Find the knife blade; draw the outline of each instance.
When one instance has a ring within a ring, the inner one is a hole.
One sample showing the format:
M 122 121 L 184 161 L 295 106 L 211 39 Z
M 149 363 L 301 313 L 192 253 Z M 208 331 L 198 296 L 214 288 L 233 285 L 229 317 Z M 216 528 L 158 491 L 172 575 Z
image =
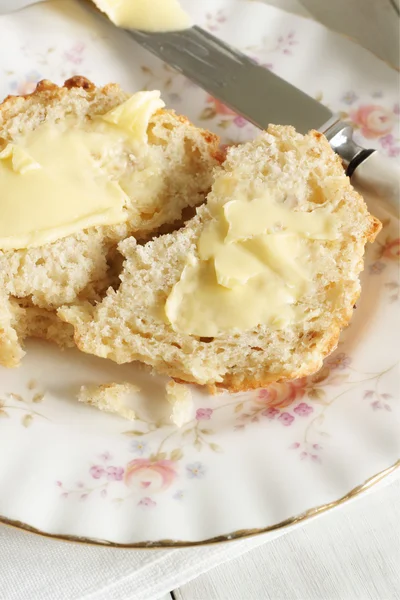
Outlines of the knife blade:
M 373 149 L 365 149 L 354 142 L 352 125 L 343 122 L 326 107 L 269 70 L 261 66 L 244 54 L 198 26 L 194 26 L 185 30 L 173 32 L 153 33 L 136 30 L 127 30 L 132 37 L 143 47 L 197 84 L 212 95 L 261 129 L 266 129 L 270 123 L 293 126 L 302 134 L 314 128 L 325 134 L 332 147 L 341 158 L 347 173 L 352 179 L 352 183 L 363 193 L 369 193 L 386 200 L 388 208 L 398 217 L 400 206 L 400 168 Z
M 131 36 L 144 47 L 175 69 L 188 77 L 213 96 L 262 129 L 266 129 L 270 123 L 285 125 L 292 125 L 301 133 L 305 133 L 314 128 L 326 129 L 326 124 L 333 123 L 339 120 L 330 110 L 295 87 L 262 67 L 245 55 L 199 27 L 195 26 L 187 30 L 164 33 L 150 33 L 129 29 Z

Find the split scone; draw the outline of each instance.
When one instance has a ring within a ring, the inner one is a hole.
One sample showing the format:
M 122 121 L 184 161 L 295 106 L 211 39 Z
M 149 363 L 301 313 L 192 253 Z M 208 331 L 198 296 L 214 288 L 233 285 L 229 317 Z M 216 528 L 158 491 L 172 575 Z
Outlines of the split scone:
M 325 356 L 335 349 L 341 329 L 348 324 L 360 291 L 359 273 L 362 269 L 365 244 L 373 241 L 381 226 L 378 220 L 371 216 L 361 196 L 354 190 L 345 174 L 339 158 L 333 152 L 324 136 L 314 131 L 303 137 L 290 127 L 272 126 L 254 141 L 230 149 L 224 164 L 215 171 L 212 189 L 206 202 L 183 228 L 140 245 L 132 236 L 121 242 L 117 248 L 125 258 L 118 287 L 109 289 L 102 301 L 95 305 L 85 302 L 60 308 L 57 315 L 73 327 L 75 342 L 80 350 L 121 363 L 139 360 L 153 367 L 155 371 L 179 380 L 240 391 L 311 374 L 319 369 Z

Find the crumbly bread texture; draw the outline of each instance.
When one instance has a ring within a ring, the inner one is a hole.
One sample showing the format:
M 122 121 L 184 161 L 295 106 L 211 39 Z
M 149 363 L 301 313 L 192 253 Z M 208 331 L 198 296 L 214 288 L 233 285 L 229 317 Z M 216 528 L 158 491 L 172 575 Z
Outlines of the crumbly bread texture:
M 191 390 L 187 385 L 171 380 L 166 385 L 166 398 L 172 408 L 170 420 L 179 428 L 191 420 L 193 413 L 194 404 Z
M 78 396 L 78 401 L 91 405 L 102 411 L 116 414 L 126 419 L 134 421 L 136 418 L 135 412 L 127 406 L 124 401 L 128 395 L 140 391 L 140 388 L 130 383 L 107 383 L 109 384 L 81 386 Z
M 211 186 L 213 167 L 221 161 L 218 136 L 193 126 L 187 119 L 167 110 L 158 110 L 150 120 L 147 132 L 149 142 L 148 151 L 143 157 L 132 160 L 130 155 L 121 154 L 118 170 L 131 175 L 135 185 L 135 194 L 127 208 L 128 218 L 125 223 L 113 226 L 92 227 L 43 246 L 26 250 L 0 251 L 0 288 L 2 295 L 0 307 L 0 365 L 16 366 L 23 355 L 22 342 L 27 335 L 51 339 L 63 345 L 71 345 L 72 329 L 57 322 L 55 311 L 59 306 L 84 300 L 97 301 L 113 282 L 120 257 L 116 249 L 117 243 L 131 235 L 143 239 L 159 232 L 161 228 L 180 220 L 186 210 L 202 203 Z M 11 141 L 17 143 L 19 139 L 45 122 L 51 123 L 68 118 L 75 127 L 84 127 L 94 117 L 105 113 L 125 101 L 129 96 L 113 83 L 100 89 L 83 77 L 72 77 L 61 88 L 47 80 L 39 83 L 32 94 L 25 96 L 9 96 L 0 106 L 0 148 Z
M 204 225 L 212 218 L 206 204 L 198 209 L 198 214 L 181 229 L 171 234 L 164 235 L 142 246 L 131 237 L 120 243 L 119 250 L 125 257 L 119 290 L 109 289 L 105 298 L 96 306 L 87 304 L 59 309 L 60 317 L 75 327 L 75 343 L 83 351 L 121 363 L 139 360 L 152 366 L 156 371 L 184 381 L 223 387 L 233 392 L 264 386 L 272 382 L 288 380 L 311 374 L 319 369 L 325 356 L 335 349 L 341 329 L 347 325 L 360 292 L 359 274 L 363 267 L 363 255 L 366 242 L 373 241 L 381 226 L 378 220 L 370 215 L 362 198 L 352 187 L 339 160 L 324 137 L 315 131 L 303 137 L 290 127 L 272 126 L 255 141 L 230 149 L 225 163 L 215 174 L 214 182 L 229 173 L 258 192 L 279 189 L 284 196 L 296 197 L 291 210 L 298 211 L 311 211 L 323 203 L 331 205 L 338 222 L 339 238 L 333 241 L 308 240 L 317 247 L 319 257 L 314 285 L 300 301 L 308 315 L 301 323 L 275 331 L 264 324 L 240 333 L 225 333 L 213 338 L 202 338 L 175 332 L 164 316 L 164 306 L 174 284 L 178 283 L 189 255 L 197 257 L 197 242 Z M 218 199 L 227 202 L 234 197 L 234 190 L 228 197 Z

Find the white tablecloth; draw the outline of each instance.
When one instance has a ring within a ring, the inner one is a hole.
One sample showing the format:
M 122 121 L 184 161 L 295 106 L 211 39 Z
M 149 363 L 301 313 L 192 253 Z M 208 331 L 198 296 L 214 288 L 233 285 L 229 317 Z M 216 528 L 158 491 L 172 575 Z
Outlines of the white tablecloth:
M 395 600 L 400 597 L 400 473 L 395 473 L 362 497 L 302 525 L 237 542 L 180 550 L 148 550 L 140 551 L 116 549 L 59 542 L 5 527 L 0 527 L 0 600 L 137 600 L 155 600 L 218 565 L 231 560 L 256 547 L 267 544 L 252 584 L 255 588 L 240 600 L 252 600 L 268 598 L 272 600 L 350 600 L 372 598 L 379 600 Z M 376 590 L 376 595 L 359 595 L 370 565 L 379 575 L 378 583 L 385 582 L 386 590 Z M 355 556 L 367 558 L 371 549 L 365 541 L 376 542 L 383 554 L 370 563 L 352 564 Z M 337 531 L 337 547 L 323 543 L 328 531 Z M 236 586 L 240 584 L 240 570 L 233 568 L 232 576 L 237 578 Z M 324 587 L 335 590 L 334 596 L 324 594 Z M 349 580 L 343 578 L 346 570 L 353 574 Z M 266 589 L 265 578 L 269 579 L 268 594 L 260 591 Z M 232 599 L 232 595 L 224 596 L 217 594 L 215 598 Z M 361 552 L 354 552 L 354 540 Z M 285 580 L 290 583 L 290 590 L 286 587 Z

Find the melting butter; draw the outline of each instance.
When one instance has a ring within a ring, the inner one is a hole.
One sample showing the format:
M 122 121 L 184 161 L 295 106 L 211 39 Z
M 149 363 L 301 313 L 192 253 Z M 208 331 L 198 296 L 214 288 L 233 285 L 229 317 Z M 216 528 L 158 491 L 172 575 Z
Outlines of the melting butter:
M 128 180 L 123 155 L 146 153 L 148 123 L 153 113 L 165 104 L 160 100 L 160 92 L 139 92 L 101 118 L 92 120 L 78 126 L 71 118 L 56 124 L 45 123 L 16 142 L 10 143 L 0 152 L 0 249 L 4 250 L 37 247 L 90 227 L 115 224 L 125 221 L 127 217 L 126 205 L 129 199 L 120 182 Z
M 214 337 L 226 332 L 250 330 L 260 324 L 266 324 L 272 328 L 279 329 L 302 320 L 305 314 L 301 302 L 302 297 L 312 290 L 316 261 L 316 245 L 309 240 L 331 240 L 337 238 L 336 221 L 328 207 L 321 206 L 310 212 L 293 211 L 284 202 L 285 198 L 275 190 L 265 190 L 263 194 L 251 199 L 251 192 L 243 193 L 239 186 L 234 186 L 231 179 L 222 174 L 215 183 L 208 204 L 212 218 L 205 225 L 197 244 L 198 258 L 190 256 L 180 279 L 172 289 L 165 306 L 165 314 L 175 331 L 203 337 Z M 224 192 L 229 194 L 224 198 Z
M 246 239 L 258 234 L 290 231 L 314 239 L 334 239 L 338 236 L 335 226 L 335 222 L 324 206 L 315 209 L 311 212 L 293 211 L 283 204 L 273 200 L 273 195 L 267 193 L 263 196 L 246 202 L 238 200 L 232 200 L 224 205 L 224 214 L 229 227 L 226 242 L 232 242 L 242 239 Z
M 17 173 L 24 174 L 30 171 L 40 169 L 41 165 L 33 159 L 25 149 L 18 146 L 16 144 L 10 143 L 4 149 L 0 154 L 0 160 L 4 160 L 9 159 L 11 162 L 12 170 Z
M 142 91 L 133 95 L 126 101 L 101 117 L 105 121 L 116 125 L 129 133 L 137 144 L 143 145 L 148 143 L 147 131 L 149 120 L 156 111 L 164 107 L 165 103 L 161 100 L 159 91 Z
M 264 273 L 250 278 L 245 285 L 239 285 L 229 289 L 218 284 L 214 267 L 211 261 L 202 262 L 192 257 L 184 268 L 180 281 L 174 286 L 166 304 L 166 314 L 174 329 L 182 333 L 204 337 L 214 337 L 226 331 L 242 331 L 250 329 L 263 322 L 267 322 L 277 327 L 286 325 L 294 316 L 293 304 L 297 298 L 288 287 L 282 285 L 279 278 L 273 271 L 266 268 Z
M 182 8 L 177 0 L 94 0 L 94 2 L 100 10 L 104 12 L 115 25 L 128 29 L 136 29 L 157 32 L 182 30 L 191 26 L 191 21 L 188 15 Z

